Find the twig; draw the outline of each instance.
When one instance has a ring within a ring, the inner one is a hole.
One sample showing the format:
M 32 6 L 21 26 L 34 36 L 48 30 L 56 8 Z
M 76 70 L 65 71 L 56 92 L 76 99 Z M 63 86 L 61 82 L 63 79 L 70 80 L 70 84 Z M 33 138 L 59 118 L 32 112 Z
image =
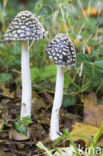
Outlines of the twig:
M 88 19 L 88 18 L 83 8 L 82 4 L 80 0 L 78 0 L 78 2 L 83 14 L 86 19 L 87 21 Z
M 62 4 L 58 5 L 60 6 L 60 8 L 63 19 L 66 31 L 66 34 L 68 34 L 67 26 L 66 23 L 65 16 L 63 11 Z

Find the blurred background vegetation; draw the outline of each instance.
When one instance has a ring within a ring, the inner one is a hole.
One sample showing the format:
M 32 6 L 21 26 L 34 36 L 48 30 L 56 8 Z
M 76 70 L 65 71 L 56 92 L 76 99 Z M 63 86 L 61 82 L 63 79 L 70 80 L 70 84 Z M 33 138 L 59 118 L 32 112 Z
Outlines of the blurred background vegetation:
M 65 107 L 70 106 L 74 106 L 78 107 L 82 106 L 82 96 L 91 92 L 95 92 L 98 98 L 99 103 L 102 104 L 103 102 L 103 18 L 102 20 L 103 14 L 103 1 L 95 0 L 49 0 L 0 0 L 0 82 L 7 87 L 11 86 L 16 87 L 20 87 L 21 85 L 20 75 L 21 67 L 21 43 L 12 41 L 8 42 L 4 42 L 3 35 L 14 17 L 18 14 L 17 13 L 23 10 L 28 10 L 32 12 L 40 21 L 48 33 L 46 39 L 34 42 L 30 50 L 30 59 L 31 71 L 32 83 L 33 89 L 40 93 L 47 92 L 53 94 L 54 90 L 55 83 L 56 77 L 56 67 L 55 63 L 50 60 L 47 55 L 45 51 L 46 46 L 47 46 L 49 41 L 58 33 L 66 33 L 70 36 L 74 43 L 76 51 L 77 57 L 76 66 L 71 69 L 65 69 L 65 80 L 64 93 L 63 106 Z M 11 88 L 11 92 L 13 91 Z

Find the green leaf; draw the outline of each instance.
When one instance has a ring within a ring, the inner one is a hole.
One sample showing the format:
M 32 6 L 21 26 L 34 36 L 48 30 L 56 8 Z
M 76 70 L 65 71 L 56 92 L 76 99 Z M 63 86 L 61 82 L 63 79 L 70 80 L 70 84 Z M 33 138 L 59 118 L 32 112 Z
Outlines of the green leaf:
M 74 96 L 64 96 L 63 101 L 63 106 L 66 107 L 75 105 L 76 101 L 76 97 Z
M 27 131 L 28 133 L 27 128 L 27 127 L 21 123 L 17 121 L 14 123 L 14 125 L 16 130 L 26 135 L 27 135 Z
M 87 76 L 91 79 L 92 79 L 94 71 L 93 70 L 93 64 L 88 62 L 85 62 L 83 65 L 83 74 Z
M 28 131 L 27 126 L 28 126 L 32 123 L 32 119 L 29 117 L 25 117 L 21 119 L 20 120 L 20 116 L 17 117 L 18 121 L 17 120 L 14 124 L 16 130 L 26 135 L 27 135 Z
M 102 27 L 103 25 L 103 20 L 102 16 L 99 16 L 97 19 L 97 21 L 98 25 Z
M 12 75 L 9 73 L 1 73 L 0 76 L 0 83 L 6 84 L 5 83 L 12 79 Z
M 56 78 L 56 65 L 50 65 L 46 66 L 40 69 L 38 68 L 31 68 L 31 77 L 32 81 L 39 82 L 44 80 L 49 79 L 52 83 L 55 82 Z
M 64 76 L 64 85 L 67 89 L 69 86 L 73 81 L 73 80 L 69 74 L 70 73 L 65 73 Z
M 103 60 L 98 60 L 94 62 L 94 66 L 98 68 L 98 70 L 99 68 L 102 73 L 103 71 Z
M 35 82 L 40 82 L 41 80 L 41 72 L 39 68 L 33 67 L 35 68 L 31 68 L 31 80 Z
M 21 119 L 21 123 L 22 122 L 27 126 L 31 124 L 32 124 L 32 119 L 29 117 L 25 117 Z
M 86 54 L 80 53 L 78 54 L 77 55 L 77 61 L 76 61 L 78 66 L 79 65 L 82 63 L 89 62 L 91 61 L 91 60 L 90 56 Z
M 98 99 L 98 104 L 103 104 L 103 99 Z
M 56 78 L 56 73 L 57 69 L 56 65 L 48 65 L 50 66 L 45 66 L 43 71 L 44 71 L 42 74 L 42 80 L 45 80 L 46 78 L 50 79 L 51 82 L 55 82 Z
M 32 123 L 32 119 L 29 117 L 24 117 L 21 119 L 20 120 L 20 116 L 17 116 L 18 121 L 19 121 L 27 126 L 31 124 Z

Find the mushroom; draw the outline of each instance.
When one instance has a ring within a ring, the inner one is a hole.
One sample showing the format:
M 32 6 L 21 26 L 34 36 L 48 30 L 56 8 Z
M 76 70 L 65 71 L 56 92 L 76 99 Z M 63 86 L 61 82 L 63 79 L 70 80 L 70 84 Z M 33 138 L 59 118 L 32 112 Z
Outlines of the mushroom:
M 57 75 L 56 80 L 55 93 L 53 105 L 51 117 L 50 128 L 50 136 L 51 140 L 54 140 L 60 136 L 59 127 L 59 110 L 62 104 L 63 93 L 64 81 L 64 67 L 69 67 L 69 68 L 75 65 L 76 57 L 75 49 L 72 41 L 69 37 L 68 35 L 64 34 L 57 34 L 51 41 L 48 46 L 47 45 L 46 51 L 49 56 L 50 59 L 54 60 L 57 66 Z
M 21 65 L 22 84 L 22 93 L 21 110 L 21 118 L 26 117 L 30 117 L 31 115 L 31 99 L 32 95 L 31 86 L 30 66 L 29 61 L 29 40 L 36 40 L 43 39 L 45 36 L 45 31 L 43 27 L 37 18 L 29 11 L 21 11 L 21 12 L 17 14 L 17 15 L 13 20 L 9 26 L 5 34 L 4 35 L 4 39 L 7 40 L 14 40 L 21 41 L 22 47 Z

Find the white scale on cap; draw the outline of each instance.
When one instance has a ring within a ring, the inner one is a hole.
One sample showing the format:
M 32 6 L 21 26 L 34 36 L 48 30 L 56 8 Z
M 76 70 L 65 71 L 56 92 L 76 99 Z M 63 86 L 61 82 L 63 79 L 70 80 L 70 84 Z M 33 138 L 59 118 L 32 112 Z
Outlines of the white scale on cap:
M 73 66 L 75 65 L 76 57 L 75 49 L 72 41 L 69 37 L 68 35 L 64 34 L 57 34 L 51 41 L 48 46 L 47 45 L 46 51 L 48 54 L 50 59 L 54 60 L 58 66 L 59 65 L 69 67 Z
M 43 39 L 45 36 L 45 31 L 43 27 L 39 21 L 31 12 L 27 11 L 21 11 L 21 12 L 17 14 L 17 15 L 12 22 L 6 32 L 4 36 L 5 40 L 36 40 Z

